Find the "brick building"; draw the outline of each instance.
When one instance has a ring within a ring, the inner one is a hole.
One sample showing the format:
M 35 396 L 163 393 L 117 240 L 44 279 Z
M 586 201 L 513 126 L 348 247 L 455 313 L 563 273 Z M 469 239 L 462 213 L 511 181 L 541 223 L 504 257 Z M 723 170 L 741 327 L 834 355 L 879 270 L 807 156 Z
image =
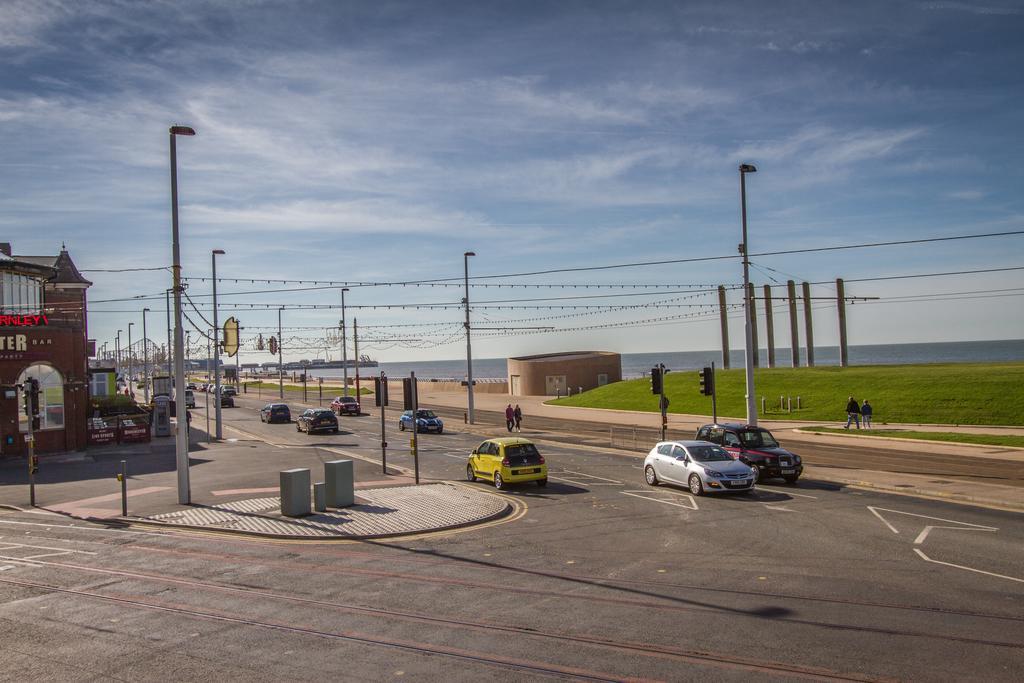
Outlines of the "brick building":
M 84 449 L 87 444 L 87 417 L 89 405 L 88 376 L 88 357 L 94 353 L 87 337 L 86 312 L 86 292 L 91 283 L 81 275 L 64 247 L 57 256 L 35 256 L 13 255 L 10 243 L 0 243 L 0 388 L 0 455 L 7 457 L 24 455 L 27 451 L 25 437 L 29 426 L 16 387 L 32 376 L 40 382 L 41 426 L 35 437 L 36 452 L 41 453 Z
M 580 351 L 534 355 L 507 359 L 510 395 L 530 396 L 565 395 L 571 390 L 575 394 L 581 387 L 584 391 L 622 380 L 621 357 L 618 353 L 597 351 Z

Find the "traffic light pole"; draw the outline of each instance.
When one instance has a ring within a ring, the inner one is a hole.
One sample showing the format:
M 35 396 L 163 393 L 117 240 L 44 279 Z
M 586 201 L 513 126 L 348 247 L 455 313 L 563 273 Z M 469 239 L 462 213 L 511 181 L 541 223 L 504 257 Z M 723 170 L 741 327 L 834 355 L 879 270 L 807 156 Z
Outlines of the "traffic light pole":
M 418 439 L 417 438 L 418 394 L 416 378 L 414 372 L 410 372 L 410 378 L 412 398 L 412 451 L 414 462 L 415 484 L 419 485 Z
M 666 441 L 667 421 L 667 402 L 665 394 L 665 371 L 664 364 L 659 364 L 660 378 L 661 380 L 660 385 L 660 398 L 661 422 L 661 441 Z
M 29 421 L 27 437 L 28 453 L 28 469 L 30 493 L 30 507 L 36 507 L 35 484 L 34 476 L 36 468 L 35 464 L 34 447 L 34 435 L 32 421 L 31 417 Z
M 376 394 L 379 403 L 381 414 L 381 438 L 380 442 L 382 455 L 382 469 L 384 474 L 387 475 L 387 466 L 386 462 L 387 456 L 386 427 L 386 421 L 385 417 L 387 400 L 387 377 L 383 370 L 380 373 L 379 384 Z
M 717 387 L 715 379 L 715 365 L 713 360 L 711 364 L 712 402 L 712 408 L 713 416 L 712 423 L 717 425 Z

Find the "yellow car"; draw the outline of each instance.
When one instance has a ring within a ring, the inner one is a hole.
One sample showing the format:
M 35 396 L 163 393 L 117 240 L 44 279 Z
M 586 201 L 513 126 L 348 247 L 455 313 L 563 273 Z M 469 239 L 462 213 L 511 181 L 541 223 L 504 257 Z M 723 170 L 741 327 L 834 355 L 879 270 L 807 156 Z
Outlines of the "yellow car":
M 471 482 L 481 479 L 493 481 L 496 489 L 503 489 L 509 484 L 533 481 L 542 487 L 547 485 L 548 469 L 544 459 L 533 443 L 526 439 L 515 437 L 507 437 L 486 440 L 471 453 L 467 466 L 467 479 Z

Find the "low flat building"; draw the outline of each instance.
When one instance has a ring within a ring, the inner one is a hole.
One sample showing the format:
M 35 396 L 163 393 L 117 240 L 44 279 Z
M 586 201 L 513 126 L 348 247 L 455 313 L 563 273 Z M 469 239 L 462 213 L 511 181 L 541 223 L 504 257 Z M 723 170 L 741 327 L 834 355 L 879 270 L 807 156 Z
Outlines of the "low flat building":
M 534 355 L 507 359 L 509 395 L 518 396 L 555 396 L 593 389 L 622 379 L 621 358 L 619 353 L 598 351 L 579 351 Z

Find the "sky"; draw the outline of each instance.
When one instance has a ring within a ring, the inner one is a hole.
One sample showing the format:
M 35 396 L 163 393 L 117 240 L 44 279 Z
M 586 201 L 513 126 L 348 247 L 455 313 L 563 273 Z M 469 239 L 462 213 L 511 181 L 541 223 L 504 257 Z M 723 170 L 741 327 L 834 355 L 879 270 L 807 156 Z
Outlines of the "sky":
M 715 287 L 726 285 L 732 348 L 742 348 L 739 163 L 757 167 L 746 179 L 751 283 L 774 286 L 776 346 L 790 345 L 783 290 L 787 280 L 812 282 L 815 344 L 837 344 L 836 278 L 845 278 L 850 345 L 1024 338 L 1024 234 L 835 250 L 831 247 L 1024 231 L 1024 166 L 1019 161 L 1024 83 L 1024 4 L 1002 0 L 845 2 L 445 2 L 0 0 L 0 235 L 20 254 L 56 254 L 63 243 L 89 279 L 89 335 L 102 344 L 133 322 L 137 341 L 145 306 L 155 343 L 166 341 L 164 291 L 171 283 L 169 125 L 192 125 L 198 135 L 177 138 L 181 255 L 191 321 L 203 329 L 211 322 L 211 249 L 224 249 L 217 262 L 220 321 L 232 314 L 242 322 L 242 363 L 271 361 L 254 344 L 275 334 L 281 305 L 286 359 L 338 357 L 339 308 L 301 309 L 296 305 L 339 306 L 339 282 L 353 282 L 346 296 L 350 356 L 353 319 L 359 323 L 360 352 L 383 361 L 460 358 L 466 354 L 460 286 L 468 250 L 474 357 L 499 357 L 572 350 L 689 351 L 721 348 Z M 516 275 L 656 261 L 676 263 Z M 762 349 L 765 311 L 757 301 Z

